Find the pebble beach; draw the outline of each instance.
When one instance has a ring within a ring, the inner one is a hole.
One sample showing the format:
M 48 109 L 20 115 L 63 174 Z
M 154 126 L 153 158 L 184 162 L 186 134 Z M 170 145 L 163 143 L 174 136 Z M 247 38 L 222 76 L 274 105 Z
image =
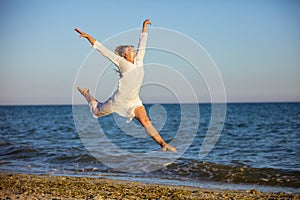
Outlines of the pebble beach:
M 298 194 L 277 193 L 261 192 L 254 189 L 245 191 L 241 190 L 231 190 L 209 189 L 181 186 L 174 186 L 150 184 L 136 182 L 113 180 L 102 178 L 93 178 L 79 177 L 61 176 L 39 175 L 18 174 L 6 173 L 0 173 L 0 199 L 74 199 L 158 199 L 300 199 L 300 195 Z

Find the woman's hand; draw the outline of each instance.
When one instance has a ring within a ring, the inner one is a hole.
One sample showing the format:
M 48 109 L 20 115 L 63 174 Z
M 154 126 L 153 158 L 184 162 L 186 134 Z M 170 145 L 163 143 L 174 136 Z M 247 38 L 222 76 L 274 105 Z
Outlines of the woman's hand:
M 147 25 L 152 25 L 151 21 L 148 19 L 146 19 L 143 23 L 143 27 L 142 32 L 147 32 Z
M 88 34 L 81 31 L 77 28 L 73 29 L 80 34 L 80 37 L 86 38 L 93 46 L 96 40 Z
M 77 28 L 73 29 L 81 35 L 78 37 L 82 37 L 87 38 L 89 35 L 81 31 Z
M 143 24 L 145 25 L 149 25 L 147 24 L 152 25 L 151 21 L 148 19 L 146 19 Z

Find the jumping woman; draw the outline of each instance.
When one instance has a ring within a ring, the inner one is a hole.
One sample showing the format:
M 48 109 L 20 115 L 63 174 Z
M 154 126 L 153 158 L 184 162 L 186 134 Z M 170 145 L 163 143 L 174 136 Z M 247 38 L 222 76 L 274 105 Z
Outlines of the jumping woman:
M 147 134 L 153 138 L 162 148 L 162 152 L 169 150 L 173 152 L 177 152 L 175 148 L 165 142 L 152 124 L 147 114 L 139 95 L 140 90 L 144 76 L 143 60 L 145 55 L 146 43 L 148 35 L 147 30 L 147 25 L 151 25 L 150 19 L 146 19 L 143 23 L 142 32 L 140 35 L 137 52 L 136 53 L 132 45 L 122 45 L 117 47 L 114 52 L 109 50 L 98 41 L 88 34 L 83 32 L 76 28 L 75 31 L 79 33 L 81 38 L 86 38 L 94 48 L 98 50 L 103 56 L 107 58 L 117 66 L 120 77 L 118 81 L 118 86 L 116 90 L 110 98 L 104 102 L 100 102 L 89 93 L 89 89 L 85 88 L 77 87 L 78 91 L 86 98 L 93 116 L 96 118 L 108 115 L 114 112 L 118 113 L 119 115 L 127 118 L 127 122 L 130 122 L 134 117 L 138 120 L 144 128 Z

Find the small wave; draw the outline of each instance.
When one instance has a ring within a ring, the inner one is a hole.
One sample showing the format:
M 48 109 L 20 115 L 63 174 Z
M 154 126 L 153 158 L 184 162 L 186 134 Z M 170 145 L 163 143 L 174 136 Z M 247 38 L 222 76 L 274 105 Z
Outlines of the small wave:
M 174 164 L 174 162 L 169 162 L 167 163 L 163 163 L 163 167 L 168 167 L 170 165 Z
M 36 156 L 38 151 L 35 149 L 28 147 L 18 147 L 20 148 L 13 147 L 9 147 L 5 149 L 0 154 L 0 155 L 7 159 L 7 158 L 11 159 L 20 158 L 27 158 L 31 157 Z
M 58 154 L 52 154 L 52 156 L 46 160 L 48 161 L 46 162 L 55 163 L 81 163 L 81 164 L 93 162 L 95 161 L 95 158 L 87 154 L 82 154 L 78 155 L 78 154 L 67 153 L 61 154 L 62 153 Z
M 94 161 L 95 159 L 95 158 L 87 154 L 81 154 L 80 156 L 76 158 L 76 162 L 84 163 Z
M 4 147 L 12 145 L 13 144 L 7 141 L 0 141 L 0 147 Z
M 245 166 L 237 165 L 239 166 L 233 166 L 203 162 L 181 160 L 165 166 L 160 172 L 174 176 L 181 177 L 187 177 L 193 179 L 199 180 L 223 182 L 232 183 L 240 183 L 255 184 L 275 186 L 293 187 L 298 188 L 300 187 L 300 171 L 281 170 L 268 168 L 253 168 Z

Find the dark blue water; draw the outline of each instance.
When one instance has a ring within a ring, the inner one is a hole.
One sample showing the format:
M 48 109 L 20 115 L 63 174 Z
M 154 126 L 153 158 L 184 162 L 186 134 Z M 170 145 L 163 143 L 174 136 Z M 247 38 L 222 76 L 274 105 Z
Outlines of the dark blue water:
M 97 176 L 159 183 L 161 182 L 206 187 L 213 183 L 221 185 L 248 185 L 260 187 L 269 186 L 283 190 L 293 188 L 293 192 L 297 192 L 300 187 L 300 103 L 259 103 L 255 104 L 228 104 L 226 108 L 226 116 L 223 129 L 216 143 L 205 157 L 200 157 L 199 152 L 212 121 L 211 116 L 212 105 L 208 104 L 199 105 L 201 117 L 196 119 L 187 115 L 189 119 L 183 119 L 182 105 L 173 104 L 155 105 L 145 105 L 153 122 L 167 142 L 171 142 L 178 150 L 178 154 L 174 155 L 170 152 L 162 153 L 159 146 L 150 138 L 146 135 L 143 129 L 136 121 L 126 124 L 125 119 L 116 115 L 112 115 L 96 120 L 92 118 L 87 106 L 33 106 L 0 106 L 0 172 L 47 174 L 74 176 Z M 194 105 L 186 105 L 189 113 L 193 113 Z

